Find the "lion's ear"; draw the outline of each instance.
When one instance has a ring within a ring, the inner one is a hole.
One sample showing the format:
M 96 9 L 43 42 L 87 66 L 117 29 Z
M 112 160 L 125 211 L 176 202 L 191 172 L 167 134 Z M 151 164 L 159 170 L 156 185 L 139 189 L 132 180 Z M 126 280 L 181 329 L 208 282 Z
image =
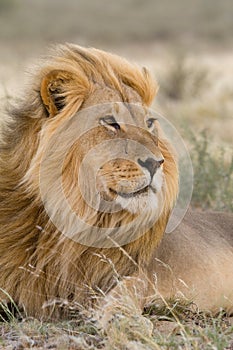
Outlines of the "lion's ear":
M 72 79 L 71 73 L 61 70 L 54 70 L 49 73 L 42 79 L 40 92 L 43 103 L 45 107 L 48 112 L 49 116 L 53 116 L 57 114 L 61 110 L 65 107 L 65 93 L 67 89 L 69 83 Z

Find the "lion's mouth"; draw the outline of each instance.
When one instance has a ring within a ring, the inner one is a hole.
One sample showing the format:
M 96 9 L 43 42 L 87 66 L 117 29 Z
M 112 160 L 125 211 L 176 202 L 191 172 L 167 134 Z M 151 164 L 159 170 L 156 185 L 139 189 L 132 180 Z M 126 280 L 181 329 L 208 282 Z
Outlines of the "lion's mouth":
M 148 194 L 150 188 L 155 194 L 156 192 L 156 190 L 149 185 L 137 191 L 128 193 L 123 192 L 119 192 L 112 189 L 113 188 L 108 189 L 115 195 L 118 195 L 124 198 L 131 198 L 136 197 L 143 194 Z

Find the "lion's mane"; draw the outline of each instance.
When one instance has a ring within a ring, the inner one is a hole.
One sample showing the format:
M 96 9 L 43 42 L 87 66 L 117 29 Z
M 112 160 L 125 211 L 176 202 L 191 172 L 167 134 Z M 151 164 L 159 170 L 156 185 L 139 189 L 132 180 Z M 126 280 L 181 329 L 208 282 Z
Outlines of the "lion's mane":
M 177 168 L 173 152 L 167 140 L 159 140 L 159 146 L 165 160 L 164 169 L 166 184 L 165 203 L 162 214 L 156 224 L 137 240 L 119 248 L 95 248 L 82 245 L 62 235 L 51 222 L 41 201 L 38 185 L 39 159 L 38 152 L 46 143 L 46 136 L 59 126 L 58 121 L 78 111 L 92 93 L 94 84 L 109 86 L 119 92 L 120 100 L 128 102 L 124 87 L 129 87 L 137 93 L 146 107 L 150 105 L 156 93 L 156 86 L 146 69 L 142 69 L 117 56 L 94 49 L 86 49 L 72 45 L 58 46 L 34 74 L 32 82 L 22 102 L 18 106 L 11 109 L 6 122 L 4 122 L 2 133 L 0 164 L 0 286 L 6 293 L 1 294 L 1 299 L 7 299 L 6 295 L 10 295 L 20 306 L 24 307 L 29 315 L 38 316 L 63 316 L 65 311 L 61 308 L 53 307 L 58 302 L 63 301 L 76 302 L 80 305 L 88 304 L 98 289 L 108 293 L 116 283 L 113 269 L 120 277 L 133 275 L 140 268 L 146 271 L 153 253 L 161 239 L 178 191 Z M 46 95 L 41 96 L 41 89 L 48 76 L 56 75 L 59 71 L 59 84 L 49 88 L 55 93 L 54 104 L 49 106 Z M 93 101 L 94 104 L 102 101 Z

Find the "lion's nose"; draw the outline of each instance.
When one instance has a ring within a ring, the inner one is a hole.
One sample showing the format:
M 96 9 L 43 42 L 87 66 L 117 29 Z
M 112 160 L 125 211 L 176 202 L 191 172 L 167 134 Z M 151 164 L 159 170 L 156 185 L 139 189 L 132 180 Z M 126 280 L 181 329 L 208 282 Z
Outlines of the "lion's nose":
M 147 169 L 149 172 L 152 179 L 157 169 L 164 163 L 164 159 L 156 160 L 152 158 L 148 158 L 144 161 L 143 161 L 140 159 L 138 159 L 138 164 L 143 167 Z

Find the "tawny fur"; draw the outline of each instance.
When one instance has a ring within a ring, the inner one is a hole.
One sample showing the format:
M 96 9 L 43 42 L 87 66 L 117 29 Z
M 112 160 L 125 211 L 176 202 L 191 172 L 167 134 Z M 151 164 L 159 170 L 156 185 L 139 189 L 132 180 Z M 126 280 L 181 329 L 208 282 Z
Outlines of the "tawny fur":
M 232 315 L 233 310 L 233 217 L 231 213 L 189 211 L 177 229 L 173 232 L 169 234 L 165 234 L 159 247 L 155 253 L 155 258 L 151 267 L 151 272 L 156 273 L 157 281 L 157 286 L 162 296 L 167 300 L 172 300 L 176 299 L 180 300 L 193 301 L 200 310 L 209 312 L 216 313 L 223 309 Z

